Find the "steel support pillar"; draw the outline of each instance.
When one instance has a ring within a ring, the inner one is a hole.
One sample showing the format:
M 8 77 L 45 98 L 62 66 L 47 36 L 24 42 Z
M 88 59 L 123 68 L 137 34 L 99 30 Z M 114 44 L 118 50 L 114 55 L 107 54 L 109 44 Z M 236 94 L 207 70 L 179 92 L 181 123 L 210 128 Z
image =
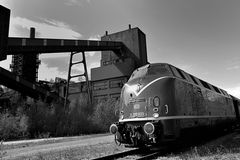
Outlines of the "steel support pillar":
M 67 108 L 69 95 L 70 95 L 69 91 L 69 87 L 71 79 L 74 78 L 81 77 L 85 77 L 87 87 L 88 99 L 88 103 L 91 103 L 91 96 L 90 85 L 88 75 L 86 62 L 85 53 L 84 51 L 80 52 L 71 52 L 70 56 L 69 65 L 68 73 L 67 84 L 66 88 L 65 101 L 64 106 L 66 110 Z M 84 69 L 84 73 L 83 74 L 75 75 L 71 75 L 71 71 L 73 66 L 79 64 L 83 64 Z M 73 55 L 80 53 L 82 54 L 82 59 L 81 61 L 73 62 Z

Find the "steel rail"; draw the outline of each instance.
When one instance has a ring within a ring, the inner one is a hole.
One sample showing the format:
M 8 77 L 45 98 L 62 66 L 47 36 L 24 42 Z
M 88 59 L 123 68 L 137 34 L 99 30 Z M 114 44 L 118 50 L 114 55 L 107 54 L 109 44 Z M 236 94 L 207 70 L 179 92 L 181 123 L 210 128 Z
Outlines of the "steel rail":
M 111 160 L 124 157 L 131 155 L 137 154 L 140 150 L 141 152 L 141 149 L 134 149 L 132 150 L 126 151 L 114 154 L 108 155 L 105 156 L 92 159 L 93 160 L 107 160 L 105 159 L 110 160 Z

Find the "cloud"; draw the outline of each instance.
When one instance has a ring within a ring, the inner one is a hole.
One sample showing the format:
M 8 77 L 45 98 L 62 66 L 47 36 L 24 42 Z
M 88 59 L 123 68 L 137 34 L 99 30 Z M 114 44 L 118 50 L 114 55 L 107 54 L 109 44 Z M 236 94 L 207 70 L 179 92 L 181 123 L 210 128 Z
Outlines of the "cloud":
M 228 67 L 227 70 L 235 70 L 240 69 L 240 66 L 238 65 L 233 65 L 235 66 Z
M 58 72 L 62 74 L 66 74 L 67 75 L 69 63 L 69 58 L 63 57 L 57 57 L 53 58 L 43 58 L 41 59 L 41 63 L 40 67 L 43 63 L 46 67 L 51 68 L 56 68 Z
M 226 67 L 227 65 L 226 70 L 230 70 L 228 71 L 232 70 L 236 70 L 240 69 L 240 58 L 236 57 L 235 57 L 233 58 L 232 58 L 228 60 L 226 60 Z
M 51 38 L 78 39 L 83 36 L 80 33 L 76 32 L 67 24 L 63 22 L 51 19 L 47 19 L 39 18 L 39 21 L 34 21 L 26 18 L 20 17 L 11 17 L 10 36 L 15 36 L 26 37 L 29 33 L 29 27 L 35 27 L 37 33 L 36 37 L 47 38 Z M 67 78 L 69 63 L 69 57 L 70 53 L 56 53 L 52 54 L 40 54 L 41 64 L 39 67 L 39 79 L 45 79 L 49 80 L 51 79 L 55 79 L 55 77 Z M 89 57 L 88 67 L 87 65 L 89 76 L 91 68 L 100 66 L 100 62 L 96 62 L 96 56 L 94 56 L 97 52 L 86 52 L 86 56 Z M 75 66 L 72 69 L 72 74 L 78 74 L 83 73 L 83 67 Z M 90 36 L 88 40 L 100 40 L 99 34 L 94 36 Z M 10 60 L 9 58 L 7 64 L 2 63 L 5 67 L 9 66 Z
M 38 22 L 25 18 L 21 17 L 11 17 L 10 26 L 10 35 L 13 36 L 17 36 L 22 35 L 23 31 L 29 30 L 30 27 L 36 27 L 37 37 L 46 38 L 53 38 L 74 39 L 78 39 L 82 37 L 83 36 L 79 33 L 75 31 L 67 24 L 63 22 L 50 19 L 39 18 L 40 21 Z M 29 31 L 28 34 L 29 36 Z
M 99 35 L 95 35 L 91 36 L 87 39 L 90 40 L 100 40 L 101 38 L 101 36 Z
M 65 3 L 64 4 L 69 6 L 73 6 L 77 5 L 78 6 L 82 6 L 82 3 L 77 0 L 65 0 Z
M 40 80 L 49 80 L 51 79 L 55 80 L 55 77 L 58 77 L 66 79 L 67 78 L 67 74 L 59 71 L 58 67 L 50 67 L 46 64 L 43 61 L 39 67 L 38 78 Z
M 236 97 L 240 98 L 240 85 L 239 83 L 236 87 L 228 88 L 226 90 L 228 93 Z
M 10 64 L 12 60 L 12 56 L 7 56 L 7 59 L 3 61 L 0 61 L 0 67 L 4 68 L 8 70 L 10 70 Z
M 41 58 L 41 64 L 39 68 L 39 73 L 41 76 L 39 75 L 39 78 L 42 79 L 49 79 L 47 80 L 53 79 L 54 76 L 67 78 L 69 63 L 69 58 L 63 57 L 56 57 L 54 58 Z M 87 67 L 89 78 L 91 74 L 91 68 L 95 68 L 100 66 L 100 62 L 99 61 L 97 62 L 94 60 L 88 60 L 91 62 L 87 62 Z M 84 72 L 84 68 L 82 64 L 78 64 L 80 65 L 75 65 L 72 67 L 71 74 L 74 75 L 81 74 Z
M 52 19 L 47 19 L 39 18 L 40 22 L 30 20 L 30 19 L 19 17 L 11 17 L 10 28 L 10 36 L 16 36 L 25 37 L 30 34 L 29 33 L 29 28 L 31 27 L 35 27 L 36 29 L 36 37 L 47 38 L 79 39 L 79 38 L 83 36 L 79 33 L 71 29 L 71 27 L 67 24 L 63 22 L 54 20 Z M 42 59 L 42 62 L 39 68 L 39 78 L 42 79 L 49 79 L 47 80 L 53 79 L 57 76 L 64 76 L 66 79 L 68 69 L 69 53 L 55 53 L 53 54 L 48 54 L 40 55 L 40 59 Z M 3 65 L 5 69 L 9 64 L 2 63 L 1 67 Z M 8 63 L 10 63 L 10 61 L 8 58 Z
M 59 58 L 63 58 L 63 57 L 68 60 L 70 59 L 70 52 L 66 52 L 62 53 L 58 53 L 44 54 L 40 54 L 40 59 L 45 59 L 49 58 L 50 59 Z
M 90 0 L 65 0 L 64 4 L 70 6 L 83 6 L 84 1 L 85 2 L 89 3 L 92 1 Z

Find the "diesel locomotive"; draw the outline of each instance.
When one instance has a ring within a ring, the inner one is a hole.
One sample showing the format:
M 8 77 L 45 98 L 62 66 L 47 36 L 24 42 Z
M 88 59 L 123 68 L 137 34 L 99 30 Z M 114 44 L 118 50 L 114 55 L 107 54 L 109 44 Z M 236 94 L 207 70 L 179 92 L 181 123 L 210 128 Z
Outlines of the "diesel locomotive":
M 187 73 L 180 69 L 169 64 L 163 63 L 157 63 L 153 64 L 148 64 L 139 68 L 134 71 L 128 81 L 123 87 L 121 92 L 119 112 L 119 121 L 110 126 L 110 132 L 115 135 L 115 141 L 119 144 L 124 144 L 133 146 L 137 146 L 159 144 L 165 141 L 175 140 L 181 136 L 185 130 L 203 127 L 209 128 L 219 126 L 223 128 L 234 125 L 239 121 L 240 100 L 239 99 L 228 94 L 226 91 L 204 81 L 192 75 Z

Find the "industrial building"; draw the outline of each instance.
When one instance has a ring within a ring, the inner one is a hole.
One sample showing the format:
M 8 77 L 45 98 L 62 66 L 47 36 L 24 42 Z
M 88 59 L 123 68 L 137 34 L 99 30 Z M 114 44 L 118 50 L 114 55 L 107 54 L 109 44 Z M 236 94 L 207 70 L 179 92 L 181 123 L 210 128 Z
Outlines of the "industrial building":
M 106 33 L 101 39 L 103 41 L 120 41 L 124 43 L 130 51 L 130 55 L 124 57 L 120 57 L 116 55 L 113 51 L 101 51 L 101 66 L 96 68 L 92 68 L 91 71 L 90 89 L 91 91 L 92 102 L 104 101 L 110 98 L 117 100 L 120 98 L 121 89 L 130 76 L 133 71 L 138 67 L 144 65 L 148 63 L 147 59 L 146 40 L 145 34 L 138 28 L 132 28 L 129 25 L 129 29 L 119 32 L 111 34 Z M 69 86 L 69 100 L 74 103 L 79 100 L 84 103 L 86 103 L 87 97 L 87 91 L 85 82 L 80 82 L 78 83 L 71 83 Z M 63 90 L 61 94 L 64 94 Z

